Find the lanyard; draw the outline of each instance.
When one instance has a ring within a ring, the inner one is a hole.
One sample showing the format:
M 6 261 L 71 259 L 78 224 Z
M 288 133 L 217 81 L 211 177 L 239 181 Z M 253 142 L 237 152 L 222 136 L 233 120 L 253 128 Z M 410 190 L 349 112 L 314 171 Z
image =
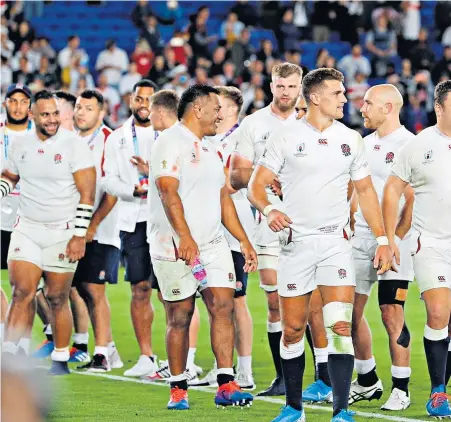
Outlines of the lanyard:
M 87 144 L 88 146 L 89 147 L 90 147 L 92 143 L 98 134 L 102 126 L 102 124 L 100 127 L 96 129 L 96 130 L 92 135 Z
M 131 125 L 131 127 L 133 142 L 135 154 L 136 156 L 140 156 L 139 149 L 139 145 L 136 132 L 135 123 L 134 119 L 133 118 Z M 160 133 L 154 130 L 154 140 L 156 140 L 158 138 L 159 134 Z
M 9 137 L 9 136 L 7 133 L 8 130 L 6 126 L 5 125 L 4 134 L 4 151 L 5 159 L 8 159 Z M 27 129 L 26 129 L 27 131 L 31 130 L 32 124 L 31 120 L 28 121 Z
M 229 129 L 220 141 L 220 143 L 224 141 L 225 139 L 226 138 L 233 132 L 238 128 L 239 124 L 240 123 L 237 123 Z

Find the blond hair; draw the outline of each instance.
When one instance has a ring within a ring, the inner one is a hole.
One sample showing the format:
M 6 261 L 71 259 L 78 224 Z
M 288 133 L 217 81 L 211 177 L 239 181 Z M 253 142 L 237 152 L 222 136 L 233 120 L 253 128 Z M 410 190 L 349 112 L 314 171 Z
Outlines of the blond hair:
M 284 62 L 273 66 L 272 71 L 272 79 L 274 79 L 278 77 L 281 78 L 286 78 L 292 75 L 293 74 L 298 74 L 302 79 L 302 68 L 298 65 L 287 62 Z

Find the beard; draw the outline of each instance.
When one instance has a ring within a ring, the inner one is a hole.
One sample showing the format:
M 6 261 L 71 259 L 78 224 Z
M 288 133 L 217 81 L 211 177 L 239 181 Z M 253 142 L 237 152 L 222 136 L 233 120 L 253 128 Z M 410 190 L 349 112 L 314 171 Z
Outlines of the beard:
M 292 101 L 286 104 L 281 103 L 280 99 L 275 99 L 275 101 L 274 101 L 276 106 L 280 111 L 285 112 L 289 111 L 290 109 L 294 109 L 295 106 L 297 101 L 297 98 L 294 98 Z
M 132 109 L 132 113 L 134 117 L 138 123 L 143 124 L 150 122 L 150 121 L 149 117 L 145 118 L 144 119 L 139 116 L 138 111 L 139 110 Z
M 16 125 L 21 125 L 27 122 L 29 118 L 28 117 L 28 113 L 24 118 L 20 119 L 16 119 L 12 117 L 9 113 L 7 109 L 6 108 L 7 122 Z
M 61 124 L 62 123 L 58 123 L 56 130 L 54 134 L 48 133 L 44 126 L 40 126 L 36 125 L 37 130 L 42 134 L 47 137 L 51 137 L 56 135 L 58 131 Z

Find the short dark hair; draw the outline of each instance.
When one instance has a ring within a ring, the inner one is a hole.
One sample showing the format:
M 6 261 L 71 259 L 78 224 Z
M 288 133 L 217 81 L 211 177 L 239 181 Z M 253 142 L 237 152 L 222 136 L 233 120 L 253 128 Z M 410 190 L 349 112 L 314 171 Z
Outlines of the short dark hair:
M 100 108 L 103 108 L 104 104 L 104 99 L 103 95 L 99 92 L 95 90 L 84 90 L 80 95 L 80 97 L 86 99 L 90 99 L 95 98 L 97 101 Z
M 302 83 L 302 93 L 307 104 L 311 103 L 310 102 L 310 95 L 314 88 L 323 85 L 324 81 L 331 80 L 337 80 L 343 83 L 344 82 L 344 78 L 343 74 L 339 71 L 335 69 L 331 68 L 319 68 L 321 69 L 316 69 L 309 72 L 304 76 Z
M 76 38 L 80 38 L 76 35 L 70 35 L 67 39 L 68 42 L 70 42 Z
M 231 86 L 216 86 L 215 88 L 219 91 L 219 95 L 225 98 L 227 98 L 233 101 L 238 108 L 238 113 L 239 113 L 243 104 L 243 97 L 241 92 L 238 88 Z
M 193 103 L 197 98 L 209 96 L 211 93 L 219 95 L 219 91 L 215 88 L 207 85 L 200 84 L 196 84 L 191 86 L 183 92 L 182 96 L 181 96 L 178 108 L 178 118 L 179 120 L 183 118 L 187 109 L 189 105 Z
M 436 87 L 434 91 L 434 102 L 439 105 L 443 106 L 448 94 L 451 92 L 451 80 L 447 80 L 439 83 Z
M 156 93 L 158 91 L 158 87 L 154 82 L 149 79 L 142 79 L 133 86 L 133 93 L 137 88 L 142 87 L 144 87 L 153 88 Z
M 152 105 L 164 108 L 175 115 L 177 115 L 178 107 L 180 99 L 179 98 L 175 91 L 171 90 L 162 90 L 152 95 L 150 101 Z
M 57 99 L 56 95 L 52 92 L 48 90 L 42 90 L 37 92 L 32 96 L 31 100 L 31 104 L 34 104 L 38 102 L 36 101 L 42 100 Z
M 70 103 L 74 109 L 77 99 L 76 96 L 66 91 L 59 90 L 54 93 L 57 98 L 62 99 Z

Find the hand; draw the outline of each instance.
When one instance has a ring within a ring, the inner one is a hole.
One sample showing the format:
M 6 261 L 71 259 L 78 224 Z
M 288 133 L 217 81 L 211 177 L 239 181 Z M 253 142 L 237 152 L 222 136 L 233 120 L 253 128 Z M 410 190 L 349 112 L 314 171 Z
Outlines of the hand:
M 278 178 L 274 178 L 273 183 L 269 185 L 270 188 L 272 192 L 276 195 L 280 197 L 282 197 L 282 191 L 280 182 Z
M 391 249 L 387 244 L 382 246 L 378 246 L 376 250 L 374 261 L 374 269 L 378 269 L 377 274 L 380 275 L 390 270 L 397 272 L 397 270 L 394 266 L 392 262 L 393 255 L 393 251 Z
M 91 221 L 90 225 L 89 226 L 85 237 L 86 239 L 86 243 L 90 243 L 94 239 L 97 229 L 97 225 L 95 224 Z
M 267 219 L 267 223 L 271 230 L 275 232 L 278 232 L 284 229 L 284 228 L 288 228 L 292 222 L 292 220 L 285 214 L 275 209 L 268 214 Z
M 135 185 L 135 188 L 133 194 L 134 197 L 142 197 L 147 195 L 148 194 L 148 190 L 144 188 L 140 185 Z
M 181 237 L 180 236 L 180 240 L 178 250 L 178 258 L 185 261 L 186 265 L 191 265 L 195 259 L 200 254 L 198 246 L 194 240 L 191 235 L 186 235 Z
M 133 156 L 130 160 L 130 161 L 137 169 L 141 174 L 149 175 L 149 164 L 147 161 L 143 160 L 143 158 L 139 156 Z
M 250 273 L 256 271 L 258 262 L 257 254 L 255 250 L 249 241 L 250 240 L 248 240 L 240 242 L 240 246 L 241 252 L 245 259 L 245 264 L 243 268 L 246 273 Z
M 399 246 L 398 246 L 401 241 L 401 239 L 397 236 L 395 236 L 394 242 L 390 244 L 390 247 L 394 255 L 395 261 L 397 265 L 400 265 L 400 255 Z
M 86 241 L 85 237 L 73 236 L 70 240 L 67 245 L 66 252 L 66 256 L 68 257 L 70 264 L 78 261 L 85 255 Z

